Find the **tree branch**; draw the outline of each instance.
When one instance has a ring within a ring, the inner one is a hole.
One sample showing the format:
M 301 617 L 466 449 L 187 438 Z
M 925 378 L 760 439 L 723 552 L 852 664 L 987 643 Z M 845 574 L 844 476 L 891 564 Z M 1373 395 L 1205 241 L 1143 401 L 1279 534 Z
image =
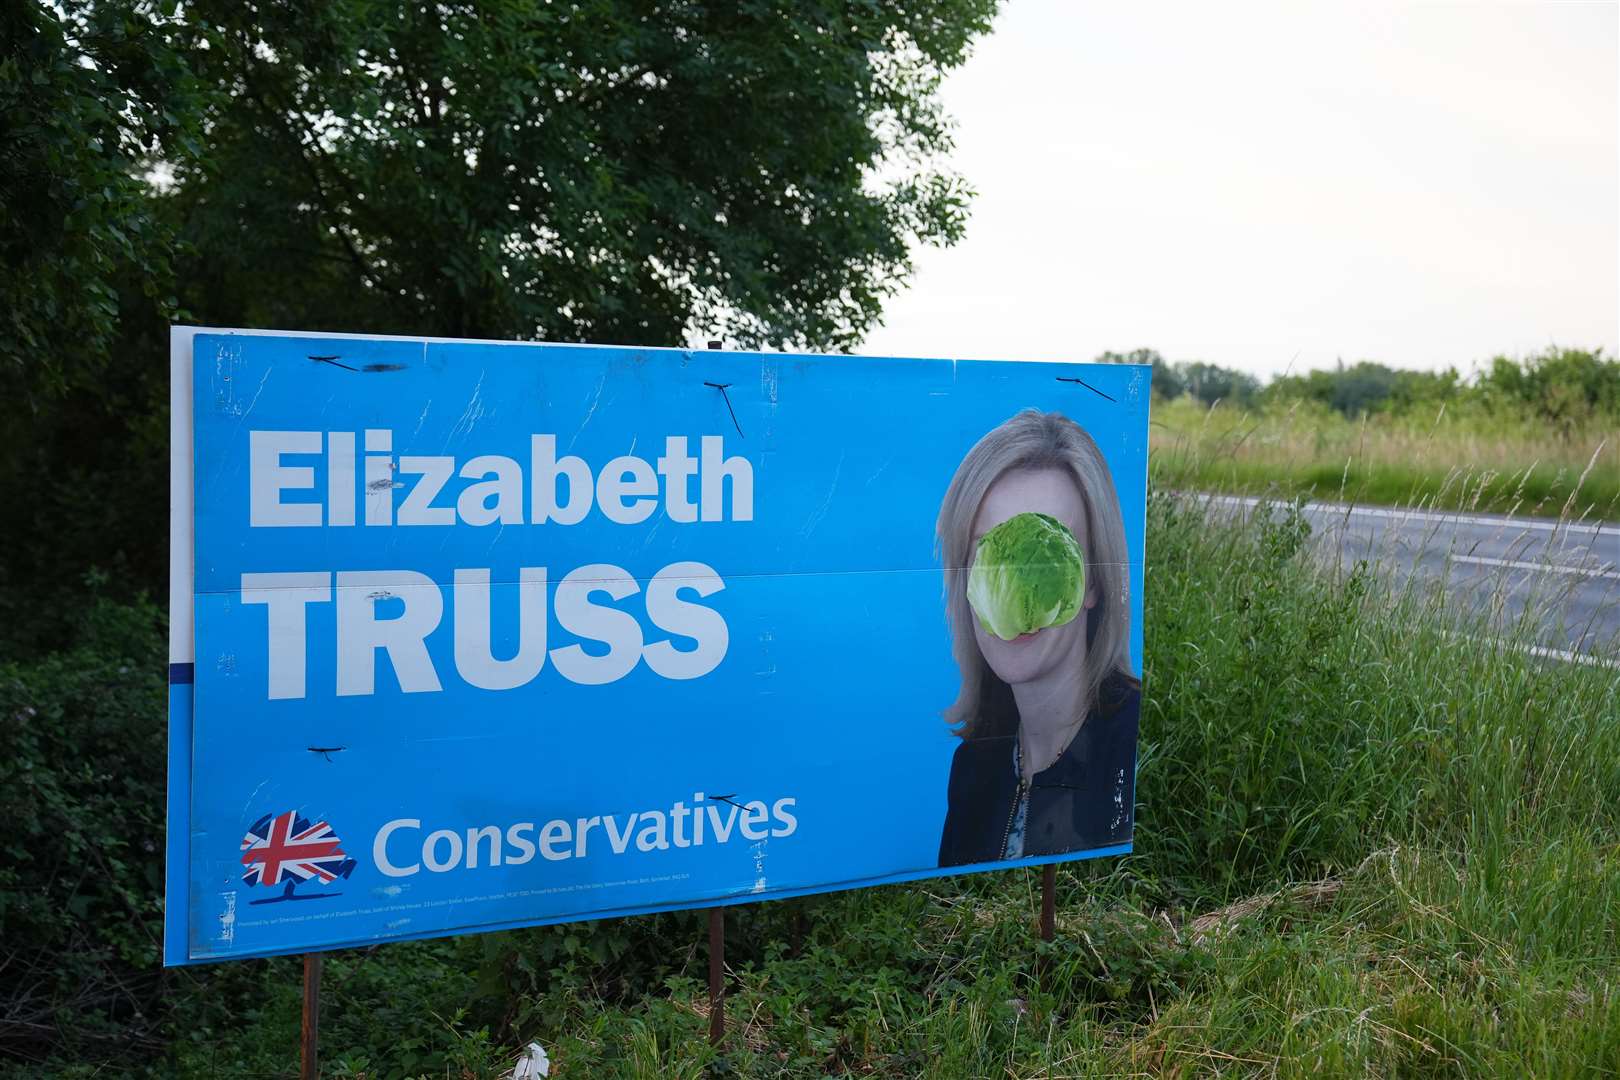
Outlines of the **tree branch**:
M 653 72 L 653 65 L 649 63 L 634 68 L 617 81 L 611 82 L 603 80 L 581 92 L 576 99 L 577 103 L 582 105 L 589 104 L 607 95 L 633 85 L 645 75 Z
M 275 119 L 298 148 L 299 156 L 308 174 L 324 216 L 330 220 L 351 261 L 361 275 L 364 283 L 375 286 L 381 279 L 365 258 L 328 192 L 313 154 L 320 154 L 319 138 L 298 110 L 277 108 L 265 91 L 262 82 L 255 77 L 252 58 L 253 52 L 251 43 L 243 39 L 242 46 L 244 84 L 263 112 Z M 297 116 L 298 129 L 294 128 L 292 116 Z

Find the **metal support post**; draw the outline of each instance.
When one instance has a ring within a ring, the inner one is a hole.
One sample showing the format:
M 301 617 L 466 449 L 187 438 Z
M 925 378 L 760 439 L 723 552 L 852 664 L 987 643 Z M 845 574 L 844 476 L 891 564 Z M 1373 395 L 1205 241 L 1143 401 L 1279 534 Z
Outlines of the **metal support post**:
M 323 961 L 321 954 L 309 953 L 303 955 L 303 968 L 304 972 L 300 1080 L 318 1080 L 319 1072 L 318 1058 L 320 991 L 320 984 Z
M 724 908 L 712 906 L 709 910 L 709 977 L 710 1041 L 712 1045 L 719 1045 L 724 1038 L 725 1028 L 724 999 Z

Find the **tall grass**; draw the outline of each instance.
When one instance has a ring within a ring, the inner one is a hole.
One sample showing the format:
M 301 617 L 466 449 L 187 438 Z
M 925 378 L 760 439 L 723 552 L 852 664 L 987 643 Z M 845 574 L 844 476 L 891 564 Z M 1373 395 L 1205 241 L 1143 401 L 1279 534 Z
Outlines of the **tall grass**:
M 1559 429 L 1528 417 L 1439 408 L 1432 414 L 1379 414 L 1352 421 L 1328 409 L 1302 402 L 1286 409 L 1250 411 L 1223 404 L 1208 409 L 1189 397 L 1155 405 L 1152 439 L 1154 476 L 1161 486 L 1334 498 L 1393 505 L 1424 503 L 1445 508 L 1620 520 L 1620 427 L 1602 420 Z
M 1612 671 L 1537 663 L 1501 641 L 1470 637 L 1434 596 L 1414 587 L 1395 591 L 1363 567 L 1327 576 L 1306 556 L 1307 526 L 1297 511 L 1261 512 L 1253 521 L 1210 521 L 1199 506 L 1156 497 L 1150 512 L 1146 682 L 1135 855 L 1111 864 L 1078 864 L 1060 872 L 1059 939 L 1049 948 L 1034 943 L 1035 874 L 1019 872 L 843 895 L 813 902 L 814 944 L 798 959 L 767 951 L 741 974 L 731 1013 L 742 1025 L 725 1058 L 740 1075 L 1051 1076 L 1212 1073 L 1266 1075 L 1562 1075 L 1620 1069 L 1620 863 L 1620 695 Z M 622 1008 L 557 995 L 542 1006 L 558 1058 L 595 1075 L 692 1075 L 708 1061 L 697 982 L 682 976 L 667 996 Z
M 1159 495 L 1149 508 L 1146 668 L 1135 854 L 1122 859 L 1061 867 L 1056 941 L 1037 942 L 1039 872 L 1009 871 L 731 909 L 731 1037 L 718 1053 L 707 1046 L 700 922 L 677 915 L 597 925 L 629 934 L 608 940 L 574 927 L 412 945 L 334 955 L 327 966 L 327 1076 L 496 1077 L 530 1038 L 546 1046 L 558 1077 L 1011 1077 L 1152 1075 L 1355 1076 L 1564 1076 L 1620 1072 L 1620 687 L 1612 670 L 1541 662 L 1471 629 L 1421 587 L 1396 588 L 1364 566 L 1327 570 L 1309 554 L 1309 528 L 1296 509 L 1210 517 L 1198 502 Z M 295 968 L 284 960 L 233 965 L 196 990 L 193 1030 L 181 1034 L 172 1063 L 181 1076 L 288 1076 L 299 1016 Z

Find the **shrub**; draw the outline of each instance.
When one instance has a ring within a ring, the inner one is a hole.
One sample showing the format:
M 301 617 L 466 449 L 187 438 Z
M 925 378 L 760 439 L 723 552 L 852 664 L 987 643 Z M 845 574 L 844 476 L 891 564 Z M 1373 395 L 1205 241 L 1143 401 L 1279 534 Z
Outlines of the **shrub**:
M 1552 347 L 1521 360 L 1496 356 L 1478 379 L 1477 394 L 1486 405 L 1501 410 L 1524 410 L 1565 433 L 1595 419 L 1620 420 L 1620 361 L 1603 357 L 1602 349 L 1586 350 Z
M 91 1046 L 156 1046 L 163 1011 L 160 961 L 165 795 L 165 694 L 163 618 L 150 601 L 118 604 L 91 596 L 77 617 L 78 645 L 34 662 L 0 664 L 0 817 L 7 823 L 0 844 L 0 1054 L 39 1060 L 54 1046 L 72 1052 Z

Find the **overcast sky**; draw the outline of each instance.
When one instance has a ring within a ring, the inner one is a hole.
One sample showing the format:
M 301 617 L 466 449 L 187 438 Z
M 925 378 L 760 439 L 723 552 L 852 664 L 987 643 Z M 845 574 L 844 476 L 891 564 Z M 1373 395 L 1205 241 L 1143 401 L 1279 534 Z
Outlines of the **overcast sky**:
M 945 103 L 959 121 L 954 165 L 979 191 L 965 241 L 952 249 L 920 251 L 916 276 L 860 351 L 870 355 L 1085 360 L 1106 349 L 1157 348 L 1170 359 L 1202 359 L 1263 374 L 1371 359 L 1402 367 L 1470 367 L 1498 352 L 1523 353 L 1554 343 L 1616 350 L 1620 320 L 1620 22 L 1614 2 L 1525 4 L 1147 3 L 1009 0 L 993 32 L 945 85 Z

